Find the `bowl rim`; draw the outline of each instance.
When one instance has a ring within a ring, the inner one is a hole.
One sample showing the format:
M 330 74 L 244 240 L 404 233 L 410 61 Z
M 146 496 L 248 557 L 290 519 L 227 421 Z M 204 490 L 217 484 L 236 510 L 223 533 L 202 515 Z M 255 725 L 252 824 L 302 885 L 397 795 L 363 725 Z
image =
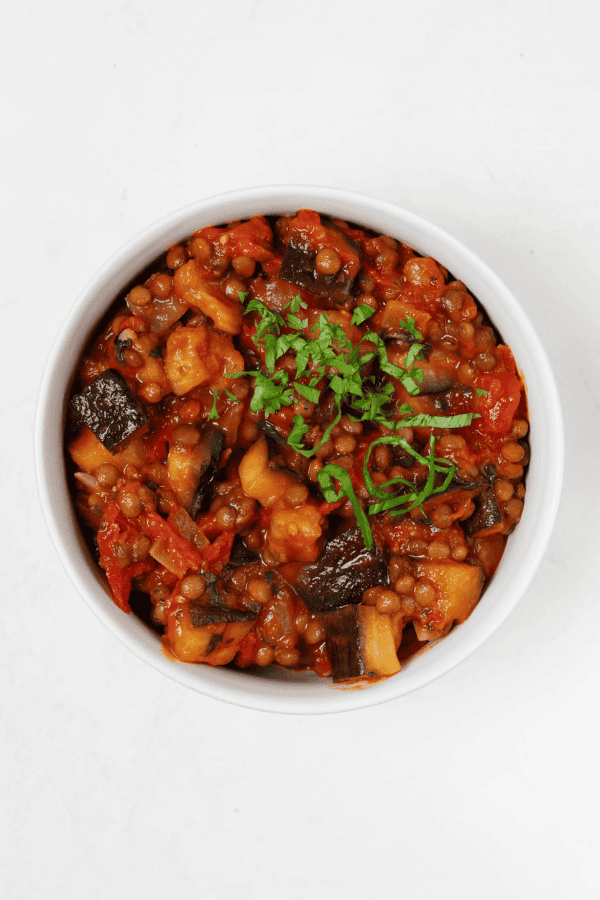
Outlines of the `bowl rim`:
M 526 590 L 547 548 L 559 505 L 564 461 L 564 440 L 560 401 L 546 353 L 526 314 L 509 289 L 483 260 L 442 228 L 393 203 L 353 191 L 314 185 L 274 185 L 242 188 L 195 201 L 156 220 L 125 243 L 104 262 L 80 292 L 55 337 L 41 379 L 35 421 L 35 464 L 37 485 L 44 517 L 60 560 L 87 605 L 117 639 L 140 658 L 176 682 L 212 698 L 254 710 L 292 714 L 325 714 L 369 707 L 402 697 L 440 678 L 476 651 L 501 625 Z M 530 413 L 535 410 L 536 428 L 532 430 L 532 457 L 537 461 L 527 476 L 527 498 L 522 519 L 508 543 L 505 554 L 490 586 L 467 621 L 413 659 L 398 675 L 361 690 L 338 688 L 320 679 L 290 676 L 282 680 L 178 662 L 164 654 L 156 637 L 133 616 L 125 616 L 110 599 L 97 571 L 91 570 L 89 552 L 79 534 L 64 476 L 63 438 L 66 397 L 69 387 L 68 360 L 78 359 L 92 331 L 120 290 L 141 270 L 164 249 L 200 227 L 251 215 L 290 212 L 307 207 L 370 227 L 369 221 L 389 222 L 393 227 L 384 231 L 439 260 L 466 283 L 502 334 L 506 333 L 526 383 Z M 88 324 L 84 338 L 80 322 Z M 58 379 L 62 391 L 57 393 L 54 386 Z M 530 500 L 530 484 L 534 485 L 534 497 Z

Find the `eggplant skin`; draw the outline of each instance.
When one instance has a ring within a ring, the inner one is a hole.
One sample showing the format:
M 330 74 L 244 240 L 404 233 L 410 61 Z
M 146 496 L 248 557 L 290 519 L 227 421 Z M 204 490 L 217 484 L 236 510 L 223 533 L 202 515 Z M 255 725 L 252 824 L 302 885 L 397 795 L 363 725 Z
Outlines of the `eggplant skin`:
M 199 480 L 197 489 L 189 511 L 193 519 L 201 512 L 206 510 L 212 500 L 220 466 L 220 461 L 225 439 L 225 433 L 214 424 L 209 423 L 203 431 L 201 440 L 196 452 L 202 455 Z
M 325 624 L 327 655 L 331 666 L 334 682 L 342 681 L 363 676 L 367 674 L 361 652 L 360 625 L 356 606 L 347 606 L 340 609 L 335 610 L 325 617 Z
M 315 268 L 316 252 L 292 237 L 287 246 L 283 257 L 278 276 L 282 280 L 309 291 L 322 298 L 328 299 L 336 303 L 342 303 L 352 295 L 354 286 L 354 278 L 347 278 L 342 271 L 336 275 L 323 275 L 318 273 Z
M 328 539 L 318 560 L 303 567 L 295 583 L 295 588 L 310 612 L 325 612 L 351 604 L 359 604 L 365 591 L 373 586 L 389 584 L 389 571 L 379 548 L 375 543 L 370 551 L 365 548 L 363 535 L 358 525 Z
M 334 683 L 348 682 L 366 676 L 370 678 L 387 677 L 397 673 L 400 669 L 391 623 L 389 616 L 380 615 L 375 608 L 362 605 L 348 606 L 334 610 L 323 616 L 325 628 L 327 653 L 331 667 Z
M 107 369 L 99 375 L 81 392 L 73 396 L 70 404 L 78 419 L 83 425 L 87 426 L 110 452 L 114 452 L 121 443 L 149 421 L 148 417 L 141 405 L 132 392 L 123 376 L 116 369 Z
M 474 499 L 476 507 L 475 511 L 464 523 L 465 532 L 470 536 L 474 536 L 486 530 L 502 523 L 502 515 L 496 500 L 492 487 L 489 487 Z
M 194 627 L 202 627 L 208 625 L 223 623 L 242 622 L 250 622 L 255 621 L 258 617 L 258 613 L 251 610 L 243 610 L 215 605 L 204 606 L 198 603 L 194 603 L 190 605 L 190 612 L 192 623 Z

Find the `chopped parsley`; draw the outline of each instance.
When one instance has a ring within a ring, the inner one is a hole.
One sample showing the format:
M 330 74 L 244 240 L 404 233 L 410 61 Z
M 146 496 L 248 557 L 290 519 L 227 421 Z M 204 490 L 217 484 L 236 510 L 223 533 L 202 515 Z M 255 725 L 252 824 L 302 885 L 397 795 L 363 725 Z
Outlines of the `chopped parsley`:
M 344 406 L 351 419 L 384 427 L 393 432 L 405 427 L 454 428 L 468 426 L 477 413 L 443 416 L 415 413 L 409 404 L 396 401 L 393 381 L 381 381 L 381 374 L 397 380 L 412 397 L 418 394 L 424 371 L 417 364 L 424 350 L 421 334 L 410 316 L 399 325 L 413 340 L 400 368 L 389 360 L 385 341 L 375 332 L 368 330 L 354 346 L 341 326 L 331 322 L 323 312 L 309 329 L 309 319 L 301 316 L 306 305 L 298 294 L 281 312 L 273 311 L 255 297 L 246 304 L 247 294 L 240 293 L 240 299 L 245 305 L 245 315 L 255 314 L 255 330 L 251 340 L 264 355 L 264 368 L 258 371 L 237 372 L 227 377 L 247 376 L 254 379 L 254 388 L 249 408 L 254 412 L 263 411 L 266 418 L 282 409 L 301 402 L 318 404 L 326 391 L 332 392 L 336 412 L 317 445 L 309 447 L 303 443 L 309 428 L 301 415 L 294 415 L 287 442 L 296 452 L 311 458 L 328 441 L 335 425 L 340 421 Z M 451 462 L 435 457 L 432 434 L 427 455 L 419 454 L 401 435 L 391 434 L 375 439 L 368 448 L 363 465 L 364 484 L 371 496 L 379 500 L 368 507 L 369 516 L 388 511 L 399 515 L 421 507 L 427 498 L 446 489 L 457 469 Z M 382 444 L 400 447 L 427 469 L 425 484 L 418 488 L 406 479 L 396 478 L 376 487 L 367 466 L 373 448 Z M 326 502 L 336 502 L 343 497 L 350 499 L 367 547 L 371 548 L 373 539 L 367 516 L 355 492 L 349 473 L 336 463 L 327 463 L 317 475 Z M 363 325 L 374 313 L 373 307 L 363 304 L 354 309 L 351 321 L 352 326 Z M 276 368 L 277 362 L 292 350 L 295 357 L 296 372 L 294 377 L 286 370 Z M 209 419 L 218 418 L 216 390 Z M 367 366 L 375 361 L 375 375 Z M 225 391 L 231 400 L 237 400 L 231 392 Z M 333 485 L 334 478 L 340 484 L 337 491 Z

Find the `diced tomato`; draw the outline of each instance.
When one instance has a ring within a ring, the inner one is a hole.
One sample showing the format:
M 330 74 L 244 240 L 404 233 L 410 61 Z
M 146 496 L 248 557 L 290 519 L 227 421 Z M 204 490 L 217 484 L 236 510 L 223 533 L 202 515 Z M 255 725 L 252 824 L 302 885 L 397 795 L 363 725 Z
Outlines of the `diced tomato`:
M 121 567 L 116 554 L 116 546 L 120 539 L 132 541 L 140 533 L 121 512 L 115 502 L 107 506 L 104 518 L 103 524 L 97 534 L 97 542 L 100 555 L 100 566 L 104 569 L 115 602 L 125 613 L 130 611 L 129 600 L 132 578 L 143 572 L 135 570 L 133 566 Z
M 236 226 L 226 233 L 226 246 L 229 253 L 233 256 L 246 256 L 261 263 L 270 257 L 273 238 L 270 226 L 265 218 L 261 216 L 257 216 Z
M 254 629 L 248 633 L 241 643 L 236 658 L 236 664 L 242 668 L 246 667 L 252 663 L 259 639 L 256 630 Z
M 481 417 L 481 421 L 475 419 L 478 429 L 482 428 L 485 432 L 495 434 L 505 434 L 510 431 L 515 413 L 519 405 L 521 395 L 522 385 L 516 373 L 516 365 L 510 349 L 501 344 L 498 348 L 502 362 L 493 372 L 479 374 L 475 383 L 476 387 L 488 392 L 478 398 L 478 407 Z
M 232 532 L 222 534 L 203 552 L 203 557 L 204 563 L 203 568 L 216 574 L 220 574 L 223 568 L 228 562 L 235 536 Z
M 145 532 L 154 539 L 161 538 L 165 541 L 170 555 L 182 570 L 193 569 L 197 570 L 202 568 L 204 560 L 203 555 L 175 531 L 171 525 L 154 512 L 146 512 L 143 517 L 145 524 Z

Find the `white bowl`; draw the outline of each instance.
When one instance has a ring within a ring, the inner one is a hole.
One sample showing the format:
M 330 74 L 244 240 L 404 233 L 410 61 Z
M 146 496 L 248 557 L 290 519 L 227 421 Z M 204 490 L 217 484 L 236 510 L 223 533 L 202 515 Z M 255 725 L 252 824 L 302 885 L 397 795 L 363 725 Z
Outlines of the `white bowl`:
M 171 214 L 144 230 L 109 259 L 90 281 L 77 300 L 54 345 L 42 381 L 36 424 L 36 460 L 42 507 L 60 558 L 87 604 L 113 634 L 142 659 L 180 683 L 212 697 L 249 708 L 286 713 L 331 713 L 374 705 L 406 695 L 446 673 L 476 650 L 502 623 L 526 589 L 542 557 L 553 526 L 561 488 L 563 460 L 563 436 L 559 401 L 546 354 L 520 305 L 496 275 L 470 251 L 439 228 L 389 203 L 345 190 L 306 186 L 273 186 L 239 190 L 202 200 Z M 181 663 L 166 656 L 157 637 L 140 620 L 117 609 L 80 533 L 67 486 L 63 444 L 66 403 L 71 380 L 80 355 L 103 314 L 123 288 L 166 248 L 200 228 L 258 214 L 284 214 L 308 207 L 393 236 L 445 265 L 478 299 L 513 352 L 526 384 L 530 417 L 531 464 L 527 477 L 527 495 L 522 519 L 511 537 L 494 578 L 470 618 L 431 648 L 412 659 L 397 676 L 363 689 L 343 689 L 310 673 L 292 673 L 277 669 L 257 675 L 231 669 Z

